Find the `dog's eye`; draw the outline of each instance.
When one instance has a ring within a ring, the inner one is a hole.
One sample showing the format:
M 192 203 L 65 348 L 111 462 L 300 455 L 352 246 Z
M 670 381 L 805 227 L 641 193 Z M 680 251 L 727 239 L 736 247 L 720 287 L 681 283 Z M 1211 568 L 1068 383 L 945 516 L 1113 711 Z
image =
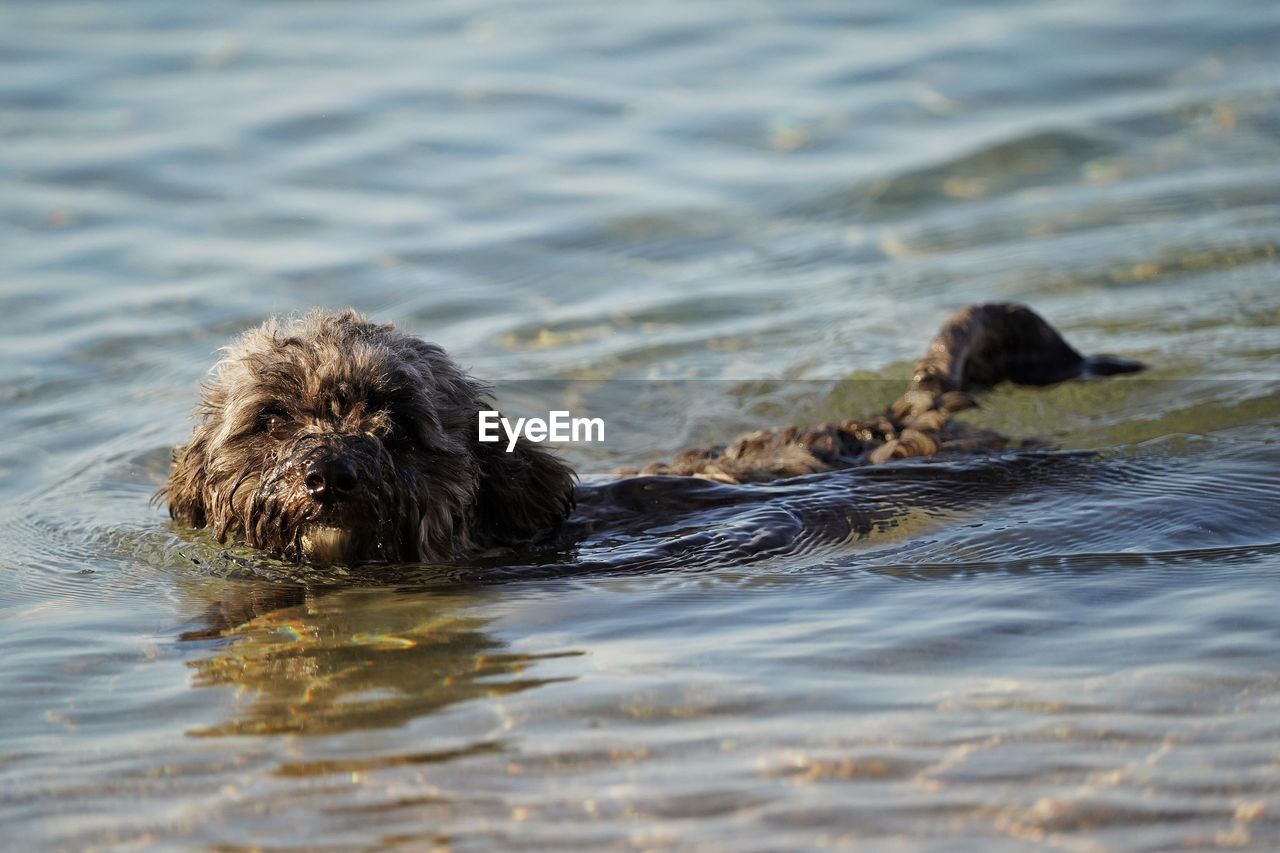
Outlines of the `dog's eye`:
M 389 419 L 384 428 L 384 434 L 387 440 L 392 441 L 403 441 L 409 438 L 409 434 L 399 422 L 393 419 Z
M 273 432 L 285 424 L 289 418 L 281 409 L 271 408 L 260 413 L 255 424 L 255 432 L 262 433 L 268 433 Z
M 387 442 L 405 444 L 416 441 L 417 434 L 415 425 L 395 416 L 389 416 L 384 421 L 380 430 L 381 437 Z

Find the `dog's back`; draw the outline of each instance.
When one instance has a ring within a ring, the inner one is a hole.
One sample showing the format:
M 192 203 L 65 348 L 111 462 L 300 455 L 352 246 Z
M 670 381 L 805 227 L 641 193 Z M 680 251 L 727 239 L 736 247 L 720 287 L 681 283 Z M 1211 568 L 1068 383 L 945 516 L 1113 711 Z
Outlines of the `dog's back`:
M 1032 310 L 1019 304 L 985 304 L 966 307 L 949 317 L 917 364 L 907 389 L 885 412 L 875 417 L 806 427 L 792 426 L 754 431 L 727 443 L 684 452 L 669 461 L 617 472 L 623 475 L 662 475 L 695 476 L 727 483 L 765 482 L 782 478 L 910 457 L 996 451 L 1008 446 L 1009 438 L 953 420 L 953 414 L 975 405 L 973 394 L 1004 381 L 1025 385 L 1042 386 L 1070 379 L 1141 371 L 1142 364 L 1108 356 L 1085 357 L 1068 344 L 1056 330 Z

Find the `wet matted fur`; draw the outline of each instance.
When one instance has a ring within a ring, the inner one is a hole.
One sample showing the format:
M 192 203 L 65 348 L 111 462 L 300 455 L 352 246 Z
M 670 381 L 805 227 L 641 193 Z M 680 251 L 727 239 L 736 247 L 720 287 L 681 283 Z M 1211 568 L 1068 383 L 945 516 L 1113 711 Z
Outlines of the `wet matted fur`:
M 573 508 L 574 473 L 551 453 L 525 442 L 509 453 L 504 444 L 478 441 L 477 412 L 493 408 L 488 387 L 467 375 L 437 346 L 354 313 L 314 311 L 301 317 L 269 320 L 228 346 L 203 388 L 191 442 L 174 449 L 169 480 L 160 493 L 174 518 L 196 527 L 210 526 L 220 542 L 230 536 L 293 560 L 326 563 L 451 561 L 494 548 L 517 547 L 548 539 Z M 619 474 L 696 476 L 728 483 L 759 482 L 906 457 L 1000 449 L 1007 439 L 951 420 L 954 413 L 974 405 L 971 393 L 1006 380 L 1033 385 L 1140 370 L 1139 363 L 1104 356 L 1084 358 L 1035 312 L 1018 304 L 973 305 L 953 315 L 930 344 L 904 394 L 879 417 L 824 425 L 761 430 L 723 445 L 685 452 L 670 461 Z
M 229 345 L 204 385 L 191 442 L 174 450 L 170 475 L 163 493 L 172 516 L 195 527 L 210 526 L 220 542 L 232 534 L 249 544 L 302 562 L 445 561 L 478 549 L 525 543 L 555 528 L 572 506 L 574 473 L 551 453 L 522 442 L 511 454 L 501 445 L 477 441 L 477 411 L 492 408 L 487 387 L 464 373 L 440 347 L 350 312 L 312 312 L 300 318 L 272 319 Z

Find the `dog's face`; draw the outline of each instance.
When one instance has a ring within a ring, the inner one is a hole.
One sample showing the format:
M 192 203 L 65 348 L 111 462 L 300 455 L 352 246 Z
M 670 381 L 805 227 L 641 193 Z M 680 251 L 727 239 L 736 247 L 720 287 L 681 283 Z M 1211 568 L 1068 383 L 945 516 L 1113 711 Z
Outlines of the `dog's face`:
M 354 314 L 314 312 L 296 320 L 271 320 L 232 343 L 204 387 L 191 442 L 176 449 L 165 494 L 172 517 L 196 526 L 210 525 L 220 542 L 233 533 L 252 545 L 298 561 L 332 563 L 446 561 L 481 548 L 525 542 L 557 526 L 572 504 L 572 472 L 547 452 L 523 444 L 510 454 L 500 445 L 477 441 L 477 412 L 489 407 L 486 388 L 465 374 L 441 348 Z

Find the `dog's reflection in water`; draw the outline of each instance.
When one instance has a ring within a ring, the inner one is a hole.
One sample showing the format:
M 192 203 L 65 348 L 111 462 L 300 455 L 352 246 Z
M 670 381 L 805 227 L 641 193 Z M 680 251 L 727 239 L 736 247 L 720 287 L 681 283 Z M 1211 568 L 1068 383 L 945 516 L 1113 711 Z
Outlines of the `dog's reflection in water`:
M 318 592 L 298 586 L 244 580 L 233 584 L 180 638 L 210 645 L 210 653 L 192 662 L 196 687 L 231 686 L 241 691 L 231 720 L 191 732 L 196 735 L 313 734 L 395 726 L 468 700 L 514 693 L 563 679 L 534 677 L 525 671 L 534 662 L 561 655 L 525 655 L 512 652 L 485 630 L 491 618 L 475 615 L 475 596 L 434 591 L 412 593 L 385 589 L 338 589 Z

